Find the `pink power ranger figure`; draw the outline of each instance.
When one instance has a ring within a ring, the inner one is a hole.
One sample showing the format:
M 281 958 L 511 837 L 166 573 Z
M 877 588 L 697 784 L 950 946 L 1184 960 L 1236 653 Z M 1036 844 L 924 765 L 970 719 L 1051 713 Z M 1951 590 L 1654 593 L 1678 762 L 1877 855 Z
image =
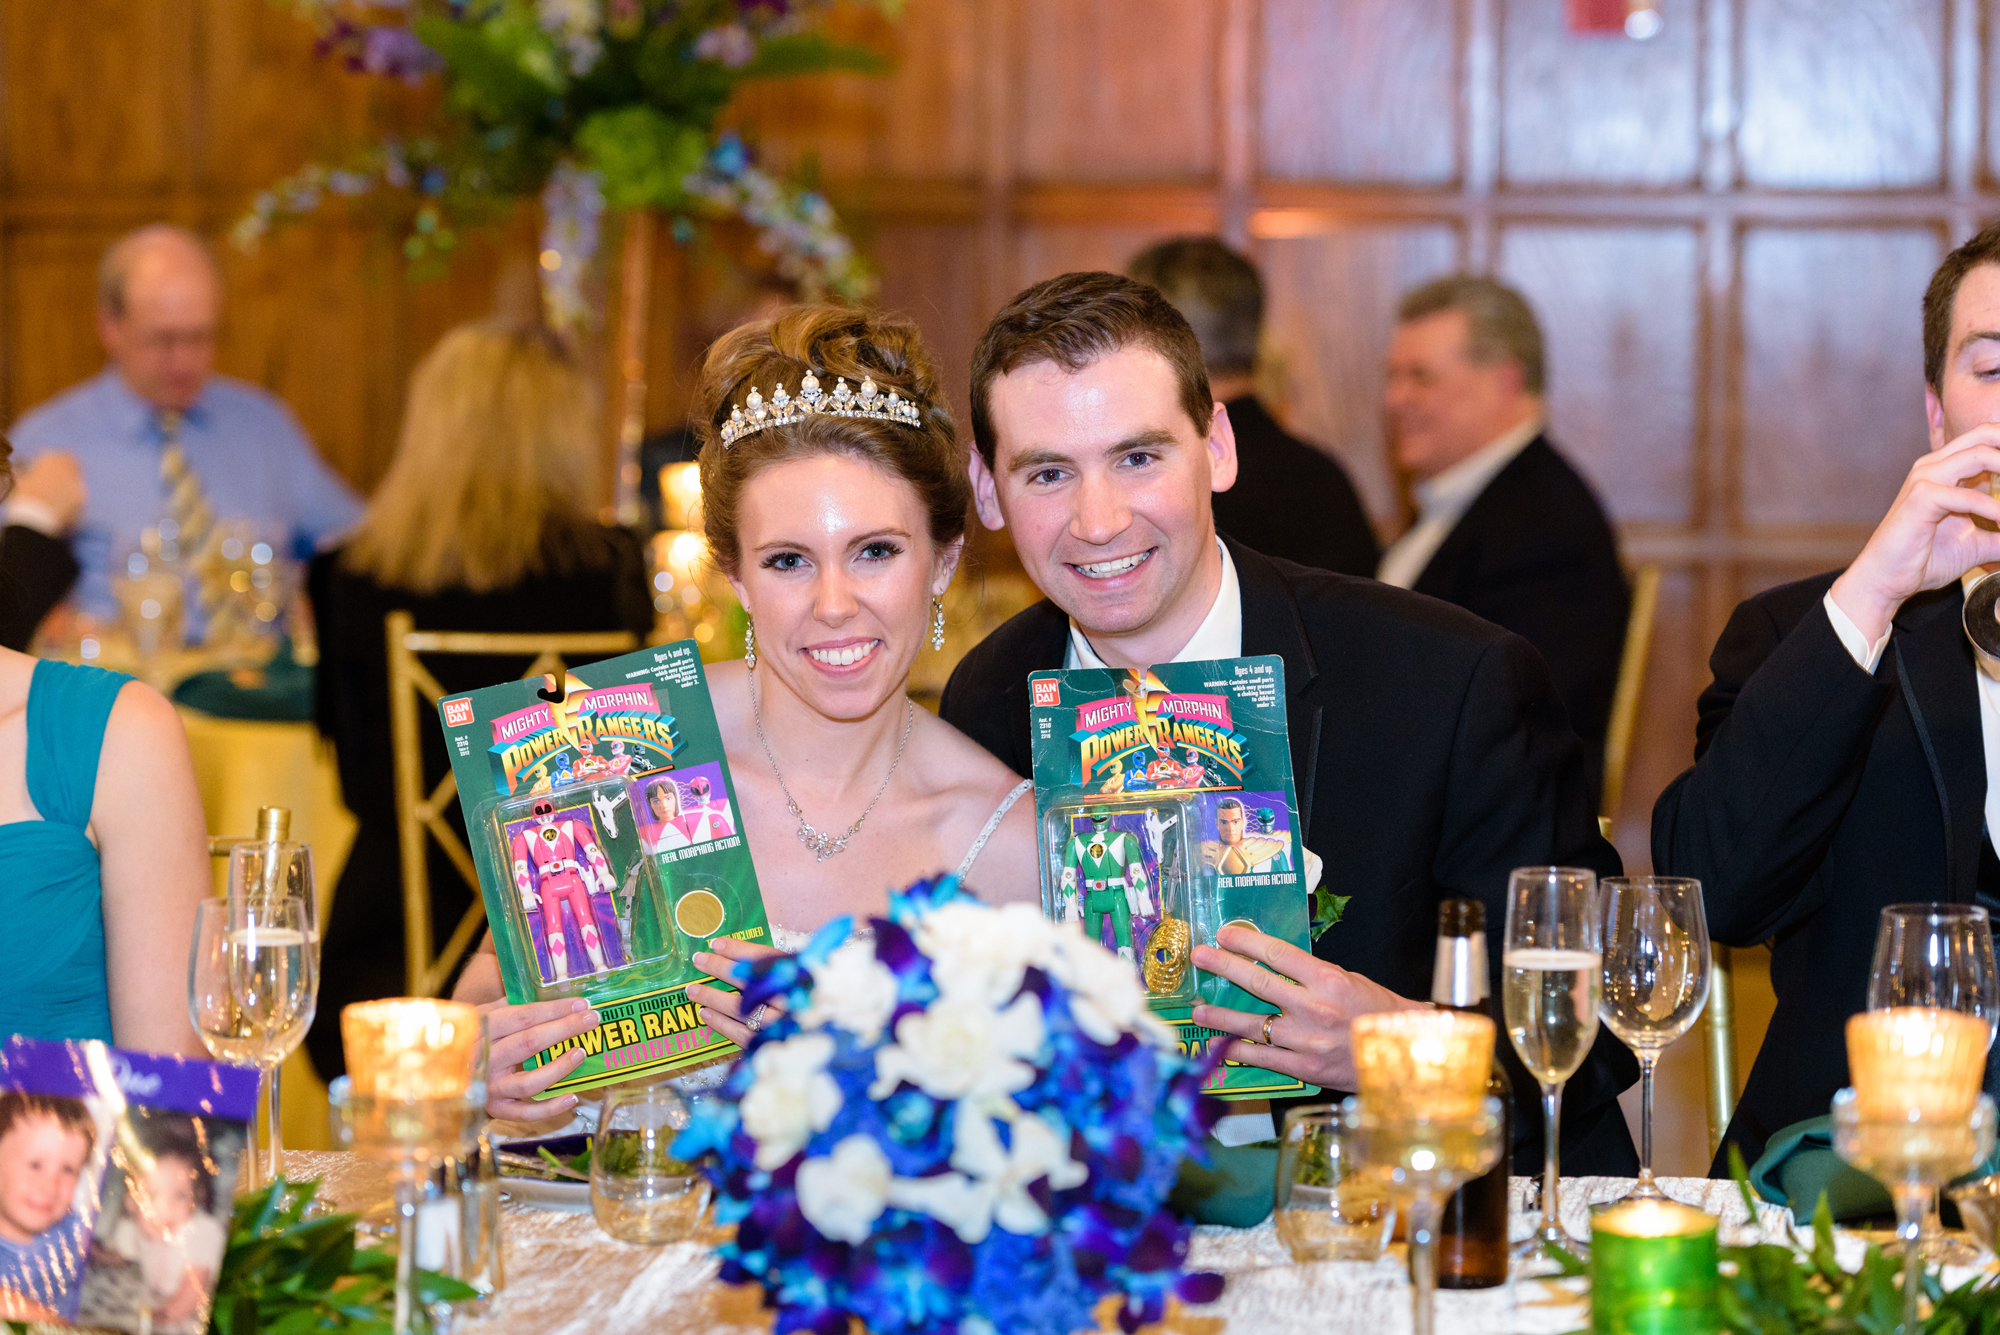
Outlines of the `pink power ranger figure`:
M 698 844 L 730 835 L 734 832 L 726 801 L 710 806 L 711 787 L 707 778 L 697 774 L 686 784 L 687 802 L 680 816 L 673 822 L 686 836 L 690 844 Z
M 572 977 L 561 907 L 568 904 L 593 972 L 624 963 L 618 940 L 602 941 L 591 899 L 592 893 L 610 894 L 615 887 L 611 871 L 586 820 L 557 819 L 553 801 L 537 801 L 532 810 L 537 823 L 513 838 L 513 865 L 515 885 L 531 921 L 539 916 L 555 982 Z

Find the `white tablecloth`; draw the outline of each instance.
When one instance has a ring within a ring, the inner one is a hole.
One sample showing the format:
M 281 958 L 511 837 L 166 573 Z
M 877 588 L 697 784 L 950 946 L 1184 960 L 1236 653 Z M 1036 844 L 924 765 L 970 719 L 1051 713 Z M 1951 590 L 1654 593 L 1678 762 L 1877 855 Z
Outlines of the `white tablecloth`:
M 772 1326 L 757 1289 L 721 1284 L 709 1249 L 722 1235 L 650 1248 L 618 1242 L 600 1231 L 591 1215 L 509 1206 L 503 1212 L 505 1287 L 485 1318 L 458 1326 L 465 1335 L 698 1335 L 765 1335 Z M 1268 1335 L 1391 1335 L 1410 1330 L 1410 1297 L 1400 1246 L 1378 1263 L 1294 1264 L 1269 1222 L 1249 1231 L 1209 1226 L 1196 1230 L 1189 1268 L 1222 1272 L 1228 1281 L 1221 1300 L 1209 1306 L 1175 1308 L 1162 1329 L 1177 1335 L 1217 1335 L 1226 1330 Z M 1482 1291 L 1439 1293 L 1438 1335 L 1567 1332 L 1587 1322 L 1577 1296 L 1554 1285 L 1523 1284 Z M 287 1157 L 291 1177 L 323 1176 L 335 1202 L 358 1207 L 385 1195 L 379 1170 L 343 1154 L 291 1153 Z M 1726 1241 L 1742 1241 L 1748 1218 L 1733 1185 L 1700 1179 L 1660 1179 L 1668 1193 L 1721 1217 Z M 1581 1235 L 1588 1230 L 1588 1205 L 1620 1197 L 1632 1184 L 1623 1178 L 1566 1179 L 1562 1211 L 1566 1225 Z M 1766 1228 L 1785 1218 L 1785 1212 L 1763 1207 Z M 1533 1218 L 1516 1211 L 1516 1233 L 1523 1237 Z M 1517 1206 L 1529 1193 L 1529 1179 L 1515 1179 Z

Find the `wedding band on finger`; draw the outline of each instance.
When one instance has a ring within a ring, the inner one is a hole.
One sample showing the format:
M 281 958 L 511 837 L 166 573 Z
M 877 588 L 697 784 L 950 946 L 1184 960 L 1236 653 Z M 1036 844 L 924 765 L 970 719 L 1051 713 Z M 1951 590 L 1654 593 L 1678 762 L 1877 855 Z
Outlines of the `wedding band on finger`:
M 1283 1012 L 1267 1015 L 1264 1020 L 1261 1032 L 1261 1044 L 1266 1045 L 1272 1045 L 1271 1031 L 1273 1023 Z
M 760 1031 L 764 1027 L 766 1013 L 768 1006 L 764 1004 L 760 1004 L 745 1021 L 746 1028 L 754 1033 Z

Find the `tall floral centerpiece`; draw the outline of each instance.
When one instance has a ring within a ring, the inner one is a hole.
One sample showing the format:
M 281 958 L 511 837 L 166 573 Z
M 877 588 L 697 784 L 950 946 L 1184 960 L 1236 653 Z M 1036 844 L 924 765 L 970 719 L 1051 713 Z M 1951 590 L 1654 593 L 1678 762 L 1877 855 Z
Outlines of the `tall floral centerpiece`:
M 542 264 L 554 278 L 553 315 L 581 315 L 579 276 L 595 249 L 604 208 L 651 209 L 670 217 L 683 240 L 704 217 L 737 216 L 756 226 L 782 272 L 807 289 L 854 298 L 867 293 L 869 280 L 822 195 L 786 184 L 759 169 L 739 139 L 714 127 L 736 88 L 749 81 L 839 69 L 880 71 L 884 61 L 865 48 L 835 42 L 813 28 L 829 0 L 287 0 L 318 24 L 320 52 L 361 73 L 442 87 L 429 123 L 402 128 L 331 163 L 311 163 L 259 194 L 232 233 L 238 244 L 254 245 L 278 218 L 314 211 L 328 197 L 397 192 L 410 197 L 404 251 L 413 261 L 450 254 L 466 225 L 487 220 L 523 198 L 540 197 L 546 217 Z
M 827 925 L 801 953 L 744 969 L 744 1004 L 784 1007 L 754 1040 L 719 1095 L 699 1103 L 676 1154 L 712 1154 L 719 1217 L 737 1230 L 721 1250 L 725 1280 L 760 1283 L 779 1314 L 776 1330 L 845 1334 L 857 1318 L 875 1335 L 920 1331 L 1060 1335 L 1096 1327 L 1095 1307 L 1114 1294 L 1125 1331 L 1162 1317 L 1168 1295 L 1205 1303 L 1220 1294 L 1220 1276 L 1183 1273 L 1189 1228 L 1162 1207 L 1184 1157 L 1196 1152 L 1216 1106 L 1199 1092 L 1207 1067 L 1179 1054 L 1170 1031 L 1153 1017 L 1130 965 L 1026 905 L 984 907 L 947 876 L 899 891 L 867 940 L 844 918 Z
M 450 260 L 467 228 L 499 219 L 524 199 L 539 199 L 544 221 L 538 256 L 549 323 L 565 331 L 594 321 L 587 281 L 606 208 L 628 211 L 619 365 L 627 370 L 620 437 L 619 508 L 627 522 L 636 518 L 637 446 L 643 420 L 647 261 L 654 218 L 666 219 L 677 240 L 688 241 L 705 221 L 733 217 L 749 223 L 778 271 L 809 297 L 867 297 L 873 282 L 823 196 L 763 171 L 738 136 L 717 130 L 717 120 L 737 88 L 748 81 L 836 70 L 880 71 L 883 59 L 863 47 L 836 42 L 815 28 L 831 0 L 282 0 L 318 25 L 318 51 L 360 73 L 438 87 L 427 113 L 335 161 L 309 163 L 258 194 L 231 232 L 237 246 L 253 249 L 278 220 L 315 211 L 330 197 L 372 197 L 392 207 L 406 257 L 418 267 Z

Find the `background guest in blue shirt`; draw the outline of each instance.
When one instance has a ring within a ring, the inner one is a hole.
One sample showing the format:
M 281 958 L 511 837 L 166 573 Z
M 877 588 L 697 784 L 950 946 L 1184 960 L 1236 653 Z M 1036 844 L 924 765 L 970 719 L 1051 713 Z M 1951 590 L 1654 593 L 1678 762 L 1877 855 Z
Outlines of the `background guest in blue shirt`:
M 219 523 L 245 521 L 282 553 L 301 559 L 351 526 L 361 509 L 353 490 L 322 461 L 283 402 L 259 387 L 213 373 L 221 297 L 220 275 L 202 240 L 184 229 L 159 223 L 130 233 L 111 246 L 99 267 L 98 328 L 110 362 L 102 372 L 30 411 L 12 428 L 17 457 L 26 462 L 56 451 L 73 455 L 81 466 L 88 498 L 74 527 L 72 547 L 82 571 L 73 596 L 82 611 L 107 620 L 118 615 L 113 580 L 145 531 L 177 516 L 161 466 L 171 430 L 209 514 Z

